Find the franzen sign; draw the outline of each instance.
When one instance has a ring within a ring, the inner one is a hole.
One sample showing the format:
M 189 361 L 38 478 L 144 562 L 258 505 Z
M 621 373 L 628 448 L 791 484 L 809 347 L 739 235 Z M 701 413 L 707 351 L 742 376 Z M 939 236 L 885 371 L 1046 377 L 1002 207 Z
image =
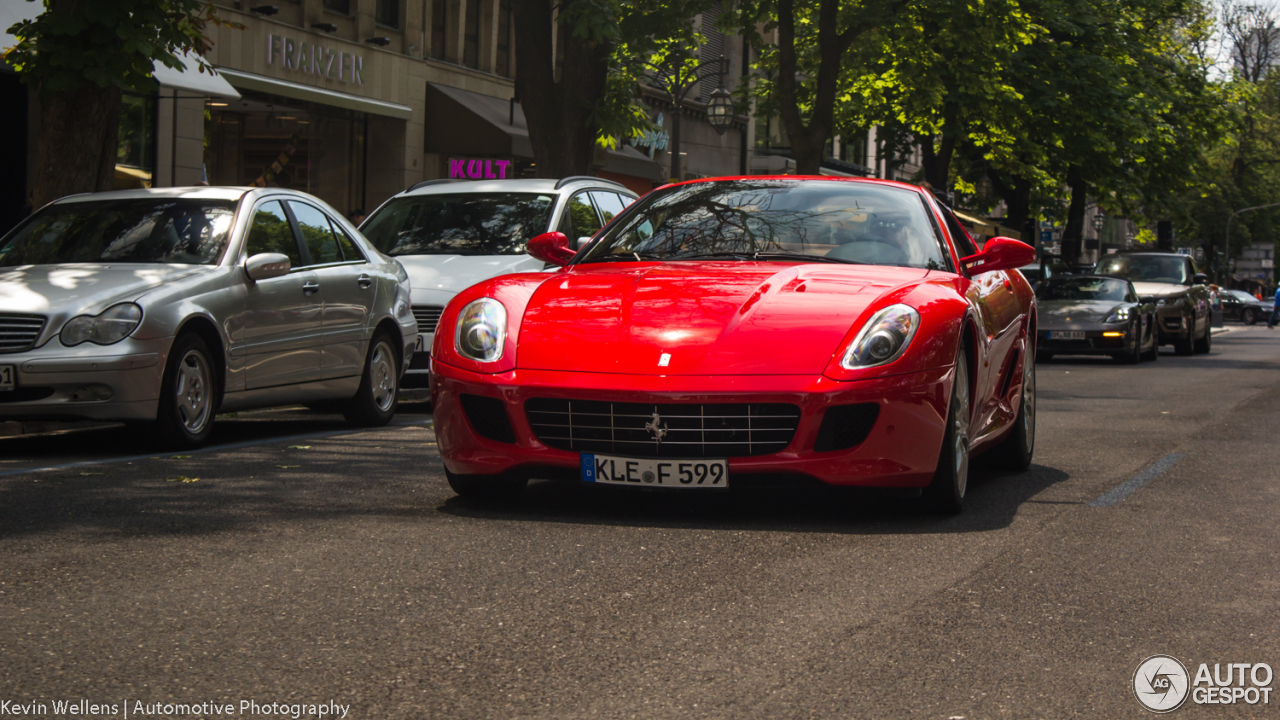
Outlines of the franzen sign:
M 276 34 L 268 34 L 267 65 L 278 64 L 287 69 L 302 73 L 362 86 L 363 57 L 359 55 L 343 52 L 336 52 L 319 45 Z

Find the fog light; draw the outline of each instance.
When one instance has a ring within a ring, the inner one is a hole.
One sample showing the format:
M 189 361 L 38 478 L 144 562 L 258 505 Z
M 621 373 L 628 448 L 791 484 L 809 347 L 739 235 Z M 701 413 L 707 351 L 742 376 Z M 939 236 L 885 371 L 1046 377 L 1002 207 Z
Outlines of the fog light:
M 1103 337 L 1123 337 L 1125 333 L 1121 332 L 1113 332 L 1109 331 L 1103 333 Z
M 114 392 L 110 386 L 99 384 L 91 384 L 77 388 L 71 395 L 71 402 L 98 402 L 110 400 L 114 396 Z

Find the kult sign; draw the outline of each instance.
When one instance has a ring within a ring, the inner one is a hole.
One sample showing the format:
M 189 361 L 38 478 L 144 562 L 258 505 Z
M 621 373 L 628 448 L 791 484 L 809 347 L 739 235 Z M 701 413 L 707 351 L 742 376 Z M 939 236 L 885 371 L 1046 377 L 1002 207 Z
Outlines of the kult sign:
M 502 160 L 467 158 L 452 158 L 448 158 L 450 179 L 504 179 L 508 177 L 512 161 Z

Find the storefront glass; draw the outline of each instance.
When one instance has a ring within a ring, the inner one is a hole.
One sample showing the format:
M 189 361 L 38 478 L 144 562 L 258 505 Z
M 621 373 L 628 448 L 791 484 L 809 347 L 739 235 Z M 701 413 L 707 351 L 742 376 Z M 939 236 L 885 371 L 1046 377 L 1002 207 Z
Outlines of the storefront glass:
M 154 166 L 156 109 L 156 97 L 126 94 L 122 96 L 117 142 L 117 156 L 114 187 L 118 189 L 152 188 Z
M 367 114 L 312 103 L 246 92 L 241 99 L 226 102 L 212 101 L 207 105 L 205 164 L 210 185 L 249 185 L 290 188 L 314 194 L 344 214 L 363 207 L 365 180 L 365 141 L 367 130 Z

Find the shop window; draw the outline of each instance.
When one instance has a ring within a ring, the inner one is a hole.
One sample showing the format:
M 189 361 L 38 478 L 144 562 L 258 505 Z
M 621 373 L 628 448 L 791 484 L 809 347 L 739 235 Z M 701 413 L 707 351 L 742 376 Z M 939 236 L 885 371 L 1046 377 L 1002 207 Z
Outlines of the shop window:
M 342 255 L 327 218 L 320 210 L 308 204 L 296 201 L 288 201 L 308 250 L 311 264 L 316 265 L 342 262 Z
M 125 94 L 122 99 L 117 142 L 117 153 L 114 185 L 116 189 L 148 188 L 152 186 L 152 174 L 154 170 L 155 128 L 155 97 Z
M 259 206 L 255 212 L 246 243 L 246 253 L 248 257 L 262 253 L 280 253 L 289 257 L 292 267 L 302 267 L 302 260 L 296 240 L 280 201 L 270 201 Z
M 380 24 L 394 28 L 400 28 L 400 0 L 377 0 L 375 7 L 375 21 Z
M 512 28 L 511 24 L 512 12 L 510 0 L 499 0 L 498 17 L 498 31 L 497 36 L 495 73 L 507 77 L 512 77 L 510 52 Z
M 465 10 L 465 32 L 464 37 L 463 60 L 464 65 L 475 69 L 479 69 L 479 34 L 481 3 L 477 0 L 465 0 L 464 4 Z
M 439 60 L 446 60 L 447 26 L 447 12 L 449 0 L 432 0 L 431 39 L 430 57 Z
M 323 0 L 323 7 L 328 10 L 345 15 L 350 15 L 351 0 Z

